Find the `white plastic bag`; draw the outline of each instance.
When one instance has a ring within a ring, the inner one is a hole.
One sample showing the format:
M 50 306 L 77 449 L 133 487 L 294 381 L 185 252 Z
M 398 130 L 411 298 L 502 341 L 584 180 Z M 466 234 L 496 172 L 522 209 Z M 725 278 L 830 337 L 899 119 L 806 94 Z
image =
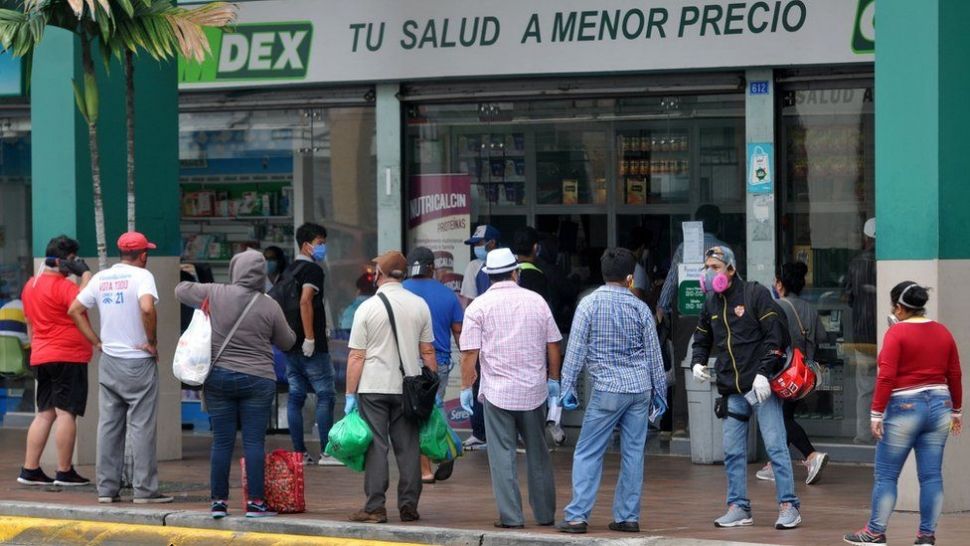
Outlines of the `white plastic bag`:
M 211 344 L 212 332 L 210 320 L 207 314 L 200 310 L 195 310 L 191 322 L 180 338 L 173 358 L 173 372 L 176 378 L 186 385 L 195 386 L 201 386 L 211 371 Z

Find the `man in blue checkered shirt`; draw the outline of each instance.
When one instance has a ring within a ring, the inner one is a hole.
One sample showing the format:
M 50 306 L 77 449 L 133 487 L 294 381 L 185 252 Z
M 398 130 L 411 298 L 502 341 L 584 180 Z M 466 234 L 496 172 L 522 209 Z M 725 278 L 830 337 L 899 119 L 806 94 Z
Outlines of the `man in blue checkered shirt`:
M 654 320 L 650 308 L 629 291 L 637 259 L 628 249 L 607 249 L 601 258 L 601 269 L 606 283 L 581 301 L 574 316 L 562 376 L 562 401 L 564 409 L 574 409 L 577 404 L 575 385 L 579 374 L 585 366 L 593 388 L 574 454 L 572 476 L 573 493 L 571 501 L 564 510 L 565 518 L 558 528 L 566 533 L 585 533 L 602 474 L 603 458 L 614 428 L 619 427 L 621 434 L 621 465 L 613 506 L 613 521 L 608 527 L 615 531 L 638 532 L 645 446 L 649 420 L 658 420 L 666 408 L 667 384 Z

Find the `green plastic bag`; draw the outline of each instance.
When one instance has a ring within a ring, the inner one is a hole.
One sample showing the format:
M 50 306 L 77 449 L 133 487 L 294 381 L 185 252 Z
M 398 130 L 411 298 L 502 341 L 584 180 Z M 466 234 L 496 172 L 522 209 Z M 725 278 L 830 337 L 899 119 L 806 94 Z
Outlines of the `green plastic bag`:
M 373 433 L 356 409 L 332 426 L 328 436 L 328 443 L 325 452 L 346 465 L 350 469 L 361 473 L 364 469 L 364 464 L 367 451 L 373 439 Z
M 436 409 L 422 426 L 420 433 L 420 446 L 421 454 L 429 458 L 432 462 L 437 463 L 453 460 L 462 454 L 460 441 L 454 431 L 450 428 L 444 415 L 440 409 Z

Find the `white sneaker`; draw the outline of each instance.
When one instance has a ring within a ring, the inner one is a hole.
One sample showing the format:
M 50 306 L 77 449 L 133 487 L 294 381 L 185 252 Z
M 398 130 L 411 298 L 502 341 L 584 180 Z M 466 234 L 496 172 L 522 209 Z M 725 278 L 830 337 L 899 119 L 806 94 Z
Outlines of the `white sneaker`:
M 486 445 L 486 442 L 477 438 L 475 435 L 471 435 L 464 441 L 462 445 L 465 450 L 478 450 L 485 449 Z
M 822 470 L 825 468 L 829 458 L 828 454 L 823 452 L 816 452 L 814 457 L 807 461 L 808 475 L 805 481 L 806 485 L 811 485 L 815 483 L 820 479 Z
M 325 454 L 321 454 L 320 458 L 317 463 L 320 466 L 344 466 L 344 463 L 331 456 L 324 453 Z
M 760 480 L 769 481 L 775 481 L 772 468 L 771 463 L 766 464 L 766 465 L 756 472 L 756 478 Z

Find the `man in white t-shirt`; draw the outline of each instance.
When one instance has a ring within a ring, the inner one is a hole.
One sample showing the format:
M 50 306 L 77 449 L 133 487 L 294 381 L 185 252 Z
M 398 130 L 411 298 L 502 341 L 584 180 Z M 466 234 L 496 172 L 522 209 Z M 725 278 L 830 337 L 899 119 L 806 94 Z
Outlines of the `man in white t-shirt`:
M 121 262 L 106 270 L 98 272 L 78 295 L 69 312 L 87 339 L 102 351 L 99 363 L 99 416 L 96 477 L 99 502 L 106 503 L 119 502 L 125 451 L 126 424 L 130 427 L 131 451 L 133 459 L 132 484 L 135 504 L 172 502 L 173 497 L 161 495 L 158 491 L 156 444 L 156 422 L 159 390 L 158 386 L 156 308 L 158 297 L 154 276 L 146 269 L 149 250 L 157 248 L 142 233 L 126 232 L 117 241 Z M 96 306 L 99 311 L 101 330 L 99 337 L 88 322 L 85 311 Z

